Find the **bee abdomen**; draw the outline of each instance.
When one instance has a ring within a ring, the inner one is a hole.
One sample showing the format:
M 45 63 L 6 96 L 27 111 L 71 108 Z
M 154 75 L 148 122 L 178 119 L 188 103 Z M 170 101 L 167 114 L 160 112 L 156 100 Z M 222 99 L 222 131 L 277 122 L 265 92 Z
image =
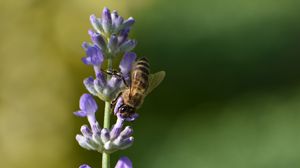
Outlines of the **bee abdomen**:
M 150 66 L 148 60 L 146 58 L 142 58 L 138 60 L 135 65 L 134 70 L 141 71 L 147 75 L 148 76 L 150 72 Z
M 138 93 L 136 93 L 136 94 L 132 96 L 129 102 L 129 104 L 133 106 L 133 107 L 137 107 L 138 108 L 143 102 L 144 94 Z
M 147 59 L 145 58 L 141 58 L 141 59 L 137 61 L 133 70 L 132 75 L 132 89 L 137 91 L 138 92 L 144 93 L 148 87 L 148 76 L 150 72 L 149 65 L 149 63 Z

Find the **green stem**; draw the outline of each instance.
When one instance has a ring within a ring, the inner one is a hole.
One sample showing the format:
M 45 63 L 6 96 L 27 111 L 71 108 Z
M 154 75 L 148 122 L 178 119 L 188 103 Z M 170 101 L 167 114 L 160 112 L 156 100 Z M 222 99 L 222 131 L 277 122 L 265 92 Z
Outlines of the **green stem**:
M 105 128 L 109 129 L 110 127 L 110 123 L 111 107 L 111 103 L 107 101 L 105 103 L 104 117 L 103 128 Z M 110 168 L 110 154 L 109 154 L 105 152 L 103 152 L 102 157 L 102 168 Z M 112 59 L 108 59 L 108 69 L 112 69 Z
M 108 128 L 109 130 L 110 124 L 110 118 L 111 110 L 110 106 L 111 106 L 110 102 L 105 102 L 105 106 L 104 117 L 104 121 L 103 128 Z
M 110 155 L 104 152 L 103 151 L 102 158 L 102 168 L 110 168 Z
M 103 128 L 105 128 L 109 129 L 110 125 L 110 115 L 111 113 L 110 102 L 105 102 L 104 120 Z M 102 168 L 110 168 L 110 155 L 107 153 L 103 152 L 102 157 Z

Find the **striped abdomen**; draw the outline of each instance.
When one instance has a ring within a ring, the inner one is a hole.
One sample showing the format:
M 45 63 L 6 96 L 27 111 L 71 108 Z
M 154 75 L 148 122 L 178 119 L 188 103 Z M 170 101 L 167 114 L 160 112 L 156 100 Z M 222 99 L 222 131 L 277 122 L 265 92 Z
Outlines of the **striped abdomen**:
M 149 67 L 150 68 L 148 60 L 146 58 L 142 58 L 135 62 L 135 63 L 132 69 L 131 76 L 131 83 L 130 87 L 127 91 L 127 93 L 124 93 L 125 103 L 132 106 L 133 107 L 139 107 L 142 103 L 149 84 L 148 78 L 149 76 L 150 71 Z

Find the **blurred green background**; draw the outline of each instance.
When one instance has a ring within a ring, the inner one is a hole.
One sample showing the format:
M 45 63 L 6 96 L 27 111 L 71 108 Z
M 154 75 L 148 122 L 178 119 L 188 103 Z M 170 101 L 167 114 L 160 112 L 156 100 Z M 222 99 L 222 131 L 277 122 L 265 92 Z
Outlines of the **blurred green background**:
M 74 117 L 72 112 L 78 109 L 79 96 L 86 91 L 81 81 L 93 73 L 91 68 L 86 67 L 79 59 L 85 54 L 81 46 L 82 41 L 89 41 L 87 30 L 91 27 L 89 23 L 89 15 L 94 13 L 99 16 L 104 6 L 118 10 L 120 14 L 127 17 L 132 16 L 137 20 L 132 32 L 132 37 L 137 39 L 139 43 L 135 51 L 141 56 L 147 56 L 151 62 L 153 71 L 163 70 L 167 71 L 167 78 L 157 90 L 148 96 L 140 112 L 140 118 L 133 124 L 136 142 L 129 150 L 116 152 L 112 158 L 112 166 L 119 156 L 126 155 L 133 161 L 134 167 L 141 168 L 294 168 L 300 168 L 300 0 L 294 0 L 171 0 L 91 0 L 87 1 L 77 0 L 26 0 L 10 1 L 0 0 L 0 167 L 17 168 L 69 168 L 77 167 L 84 162 L 95 168 L 100 167 L 101 155 L 80 148 L 74 137 L 86 120 Z M 100 103 L 99 120 L 102 120 L 103 104 Z

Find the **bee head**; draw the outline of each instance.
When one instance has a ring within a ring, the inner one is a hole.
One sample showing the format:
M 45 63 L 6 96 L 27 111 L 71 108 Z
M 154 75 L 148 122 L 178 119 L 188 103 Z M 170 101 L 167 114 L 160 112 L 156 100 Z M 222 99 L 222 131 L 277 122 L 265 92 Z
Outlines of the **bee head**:
M 119 109 L 119 113 L 125 117 L 129 117 L 131 115 L 135 113 L 135 108 L 128 105 L 124 105 L 124 103 Z

